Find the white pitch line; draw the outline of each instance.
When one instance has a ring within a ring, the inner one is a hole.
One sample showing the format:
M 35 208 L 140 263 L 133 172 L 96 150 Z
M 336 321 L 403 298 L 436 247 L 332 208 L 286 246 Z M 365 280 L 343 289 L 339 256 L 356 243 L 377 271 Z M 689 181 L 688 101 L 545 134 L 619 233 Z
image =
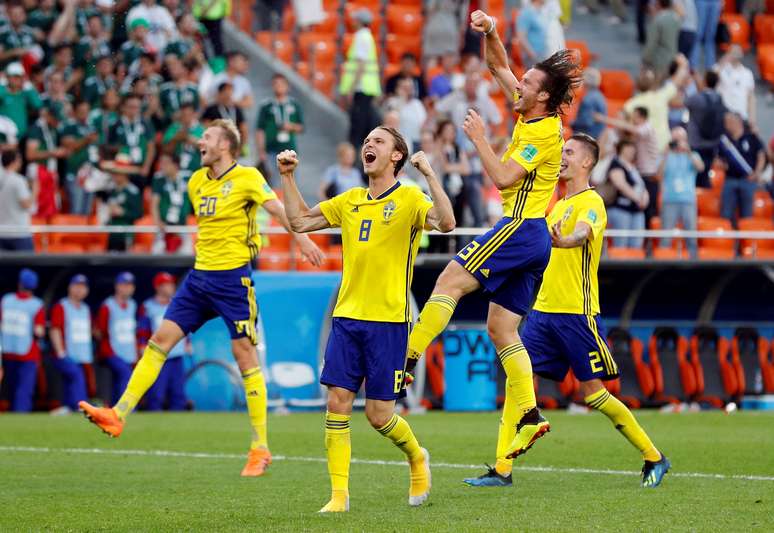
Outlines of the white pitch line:
M 50 453 L 108 455 L 124 455 L 158 457 L 176 457 L 200 459 L 243 459 L 245 454 L 208 453 L 204 452 L 190 452 L 163 450 L 116 450 L 100 448 L 62 448 L 11 446 L 0 446 L 0 452 Z M 518 466 L 513 470 L 529 472 L 632 476 L 641 476 L 640 472 L 619 470 L 563 467 L 537 466 Z M 695 472 L 675 472 L 668 475 L 674 477 L 726 480 L 762 481 L 774 482 L 774 476 L 731 474 L 718 474 Z M 360 459 L 352 458 L 351 463 L 384 466 L 395 466 L 406 467 L 405 461 L 395 461 Z M 327 459 L 319 457 L 273 455 L 273 460 L 325 463 Z M 462 469 L 476 469 L 481 468 L 481 464 L 468 464 L 432 462 L 432 467 L 437 468 Z

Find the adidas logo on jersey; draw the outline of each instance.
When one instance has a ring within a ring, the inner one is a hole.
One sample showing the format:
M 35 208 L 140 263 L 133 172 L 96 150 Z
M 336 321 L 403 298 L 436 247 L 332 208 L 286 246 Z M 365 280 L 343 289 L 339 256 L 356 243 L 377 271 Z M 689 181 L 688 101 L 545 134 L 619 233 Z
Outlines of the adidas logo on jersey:
M 354 213 L 356 212 L 359 212 L 359 206 L 356 206 L 350 211 Z
M 490 271 L 489 269 L 481 269 L 479 270 L 484 277 L 487 278 L 489 277 Z

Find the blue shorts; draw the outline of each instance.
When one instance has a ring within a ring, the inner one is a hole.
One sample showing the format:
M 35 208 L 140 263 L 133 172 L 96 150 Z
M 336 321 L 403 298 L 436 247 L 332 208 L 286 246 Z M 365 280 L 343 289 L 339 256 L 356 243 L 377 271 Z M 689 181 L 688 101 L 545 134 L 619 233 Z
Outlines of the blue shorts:
M 536 288 L 540 283 L 551 254 L 551 240 L 545 219 L 515 219 L 505 216 L 491 230 L 475 239 L 455 256 L 455 260 L 477 279 L 487 293 L 491 293 L 491 301 L 519 315 L 525 315 L 533 303 Z
M 593 379 L 610 380 L 618 377 L 618 368 L 607 345 L 605 332 L 599 321 L 598 315 L 594 316 L 581 314 L 547 313 L 533 310 L 529 314 L 521 333 L 521 339 L 530 356 L 533 372 L 543 377 L 557 381 L 563 381 L 570 366 L 579 381 L 588 381 Z
M 404 397 L 406 393 L 403 378 L 408 344 L 409 328 L 408 323 L 397 323 L 366 321 L 334 316 L 326 349 L 320 383 L 324 385 L 339 387 L 358 393 L 365 378 L 365 390 L 367 399 L 391 401 Z
M 199 329 L 203 324 L 217 316 L 221 317 L 229 330 L 232 339 L 248 337 L 253 344 L 257 344 L 257 336 L 256 332 L 258 309 L 253 282 L 247 265 L 233 270 L 215 271 L 191 270 L 175 294 L 163 318 L 176 323 L 186 335 Z

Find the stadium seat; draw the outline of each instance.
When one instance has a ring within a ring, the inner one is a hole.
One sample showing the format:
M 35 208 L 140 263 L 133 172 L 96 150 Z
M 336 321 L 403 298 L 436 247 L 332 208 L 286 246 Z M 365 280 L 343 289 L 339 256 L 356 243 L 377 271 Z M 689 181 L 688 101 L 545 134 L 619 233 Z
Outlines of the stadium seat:
M 607 99 L 607 116 L 617 118 L 624 107 L 626 100 L 621 100 Z
M 292 236 L 284 231 L 280 233 L 274 233 L 265 235 L 265 244 L 261 250 L 261 254 L 266 253 L 272 254 L 272 253 L 276 254 L 289 253 L 291 248 Z
M 696 380 L 694 370 L 688 359 L 688 341 L 673 328 L 669 327 L 657 327 L 650 338 L 648 352 L 650 369 L 654 385 L 653 399 L 657 404 L 687 402 L 693 395 L 696 389 Z
M 750 47 L 750 28 L 749 24 L 743 15 L 737 14 L 730 14 L 726 13 L 721 15 L 720 21 L 724 23 L 728 29 L 731 38 L 730 43 L 724 43 L 720 45 L 720 49 L 725 51 L 729 48 L 731 44 L 736 44 L 742 47 L 745 52 L 749 51 Z
M 731 351 L 735 360 L 738 364 L 737 371 L 737 378 L 739 385 L 739 393 L 747 395 L 770 394 L 774 393 L 774 361 L 770 361 L 771 344 L 753 328 L 737 327 L 731 342 Z
M 774 0 L 766 0 L 765 5 L 766 3 L 766 8 L 765 12 L 768 14 L 774 14 Z
M 680 249 L 672 247 L 668 248 L 660 247 L 654 247 L 652 253 L 652 257 L 653 259 L 666 261 L 683 259 L 684 257 Z
M 47 245 L 49 241 L 49 233 L 34 233 L 32 234 L 35 252 L 44 252 Z M 47 225 L 47 221 L 45 217 L 33 216 L 31 218 L 31 225 L 35 226 L 38 225 L 42 226 Z
M 55 233 L 50 233 L 48 245 L 50 250 L 51 246 L 64 245 L 75 245 L 81 250 L 85 250 L 87 245 L 91 242 L 92 236 L 88 233 L 82 233 L 59 232 Z M 89 218 L 85 215 L 57 214 L 50 217 L 50 224 L 57 226 L 87 226 L 89 223 Z M 71 253 L 62 251 L 53 253 Z
M 767 258 L 774 256 L 774 240 L 768 239 L 741 239 L 741 253 L 743 257 L 752 258 L 756 257 Z M 774 222 L 768 218 L 756 218 L 742 218 L 738 220 L 738 227 L 740 231 L 753 231 L 770 232 L 774 231 Z
M 608 247 L 606 254 L 609 259 L 622 260 L 645 260 L 645 250 L 640 248 L 616 247 Z
M 634 92 L 634 81 L 629 73 L 624 70 L 615 70 L 601 69 L 601 82 L 600 89 L 607 99 L 623 100 L 627 100 L 633 96 Z
M 263 31 L 256 34 L 256 42 L 263 47 L 270 53 L 278 59 L 287 64 L 292 64 L 294 60 L 295 50 L 291 34 L 284 32 L 277 32 Z
M 725 177 L 725 169 L 718 165 L 716 165 L 711 168 L 709 175 L 710 177 L 711 189 L 718 195 L 720 195 L 722 190 Z
M 422 39 L 421 35 L 409 36 L 405 35 L 387 34 L 385 41 L 386 54 L 389 62 L 398 63 L 403 54 L 410 52 L 419 58 L 422 56 Z
M 397 74 L 401 71 L 401 65 L 398 63 L 387 63 L 383 68 L 381 74 L 383 79 L 387 79 Z M 414 69 L 413 74 L 418 77 L 422 72 L 419 66 Z M 429 82 L 433 78 L 430 75 L 429 70 L 424 79 Z
M 720 408 L 730 400 L 736 397 L 738 389 L 736 368 L 728 361 L 728 353 L 730 349 L 728 340 L 720 336 L 714 328 L 703 326 L 696 328 L 690 340 L 690 362 L 693 368 L 696 379 L 696 386 L 693 396 L 694 400 Z
M 294 66 L 296 73 L 303 78 L 307 80 L 310 78 L 310 68 L 308 63 L 304 61 L 297 61 Z
M 332 97 L 335 85 L 337 81 L 332 70 L 316 70 L 310 75 L 310 80 L 314 88 L 323 94 L 328 97 Z
M 310 233 L 308 235 L 313 242 L 325 253 L 326 253 L 330 245 L 331 237 L 329 234 L 321 233 Z
M 610 329 L 607 340 L 613 356 L 619 369 L 619 378 L 604 382 L 606 388 L 628 406 L 632 408 L 638 408 L 645 404 L 654 394 L 654 384 L 650 367 L 643 362 L 644 347 L 642 341 L 633 337 L 624 329 L 616 327 Z
M 596 55 L 591 52 L 586 42 L 577 40 L 566 40 L 566 49 L 577 50 L 578 55 L 581 63 L 584 68 L 588 66 L 596 59 Z
M 270 271 L 286 271 L 290 270 L 291 262 L 289 254 L 261 253 L 258 258 L 258 266 L 259 270 Z
M 698 215 L 704 217 L 720 217 L 721 201 L 720 195 L 715 189 L 696 188 Z
M 537 402 L 540 407 L 547 409 L 553 409 L 567 406 L 579 389 L 579 383 L 570 369 L 562 382 L 558 382 L 536 375 L 534 379 L 536 396 Z
M 335 64 L 337 51 L 335 44 L 336 39 L 334 34 L 328 34 L 312 32 L 306 32 L 299 35 L 298 40 L 298 47 L 300 58 L 304 61 L 309 62 L 311 71 L 320 70 L 332 70 Z
M 424 22 L 422 14 L 421 5 L 411 6 L 402 6 L 389 4 L 386 9 L 385 15 L 387 26 L 387 31 L 394 34 L 401 35 L 413 36 L 422 34 Z
M 734 240 L 727 238 L 718 238 L 714 237 L 710 238 L 705 237 L 698 239 L 699 253 L 699 258 L 714 259 L 723 259 L 729 257 L 733 258 L 734 254 Z M 697 229 L 700 231 L 710 231 L 727 232 L 732 230 L 731 224 L 729 220 L 718 217 L 705 217 L 699 216 L 697 222 Z M 702 258 L 702 253 L 706 256 Z
M 774 44 L 774 15 L 762 14 L 757 14 L 754 19 L 754 28 L 755 40 L 757 45 L 768 44 Z
M 765 80 L 774 85 L 774 44 L 759 44 L 757 48 L 757 60 L 761 76 Z
M 327 251 L 328 259 L 327 265 L 329 270 L 334 271 L 341 271 L 343 267 L 342 246 L 339 244 L 335 244 L 329 246 Z
M 755 192 L 753 207 L 753 217 L 760 218 L 767 218 L 771 219 L 774 214 L 774 203 L 770 195 L 767 191 L 759 190 Z
M 50 254 L 83 254 L 86 250 L 82 245 L 74 243 L 49 243 L 46 251 Z

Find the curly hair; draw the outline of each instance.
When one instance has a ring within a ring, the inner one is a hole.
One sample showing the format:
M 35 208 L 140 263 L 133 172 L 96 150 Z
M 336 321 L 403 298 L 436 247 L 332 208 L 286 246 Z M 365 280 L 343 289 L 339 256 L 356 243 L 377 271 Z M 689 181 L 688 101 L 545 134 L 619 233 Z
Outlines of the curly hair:
M 575 90 L 582 84 L 582 70 L 575 51 L 566 49 L 561 49 L 548 58 L 534 65 L 535 69 L 542 71 L 545 75 L 541 90 L 548 92 L 549 96 L 546 106 L 549 111 L 555 113 L 561 112 L 561 107 L 572 103 Z

